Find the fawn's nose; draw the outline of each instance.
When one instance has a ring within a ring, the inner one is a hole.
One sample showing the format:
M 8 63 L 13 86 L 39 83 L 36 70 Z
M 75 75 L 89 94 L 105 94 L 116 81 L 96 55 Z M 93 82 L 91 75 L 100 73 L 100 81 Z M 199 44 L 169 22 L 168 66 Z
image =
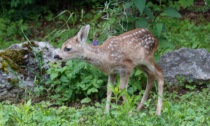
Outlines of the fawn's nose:
M 58 60 L 62 60 L 62 59 L 59 55 L 55 55 L 54 58 L 54 59 Z

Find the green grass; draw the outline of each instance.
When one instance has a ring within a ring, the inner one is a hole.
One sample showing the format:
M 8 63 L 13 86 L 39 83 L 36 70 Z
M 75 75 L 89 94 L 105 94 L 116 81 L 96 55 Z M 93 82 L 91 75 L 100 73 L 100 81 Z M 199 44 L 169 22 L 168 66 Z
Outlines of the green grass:
M 161 116 L 155 116 L 155 109 L 156 99 L 153 97 L 147 102 L 144 110 L 140 112 L 133 110 L 133 114 L 129 115 L 124 105 L 116 105 L 112 104 L 112 108 L 110 114 L 104 114 L 104 102 L 100 103 L 97 102 L 93 105 L 83 105 L 81 108 L 64 106 L 56 107 L 49 107 L 52 105 L 48 102 L 44 102 L 35 104 L 32 105 L 30 99 L 27 103 L 15 105 L 0 103 L 0 125 L 4 125 L 31 126 L 38 126 L 36 125 L 45 126 L 55 126 L 59 125 L 66 126 L 129 126 L 165 126 L 206 126 L 210 125 L 210 89 L 206 88 L 201 91 L 189 91 L 183 95 L 178 95 L 176 91 L 172 92 L 166 91 L 165 95 L 163 108 Z
M 184 48 L 182 47 L 191 48 L 195 48 L 193 49 L 200 48 L 204 48 L 210 51 L 210 46 L 208 46 L 210 43 L 210 23 L 201 17 L 201 18 L 197 20 L 200 21 L 199 24 L 196 24 L 195 22 L 187 20 L 189 19 L 185 19 L 179 20 L 181 19 L 177 19 L 165 18 L 167 19 L 162 18 L 161 21 L 166 23 L 167 29 L 165 33 L 163 35 L 169 43 L 173 43 L 175 46 L 175 48 Z

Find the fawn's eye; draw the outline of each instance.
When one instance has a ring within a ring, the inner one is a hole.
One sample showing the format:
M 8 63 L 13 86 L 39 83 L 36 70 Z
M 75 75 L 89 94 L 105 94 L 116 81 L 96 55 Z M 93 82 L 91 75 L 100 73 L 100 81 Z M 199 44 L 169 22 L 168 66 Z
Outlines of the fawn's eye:
M 71 48 L 69 48 L 65 47 L 64 50 L 66 52 L 72 51 L 71 50 Z

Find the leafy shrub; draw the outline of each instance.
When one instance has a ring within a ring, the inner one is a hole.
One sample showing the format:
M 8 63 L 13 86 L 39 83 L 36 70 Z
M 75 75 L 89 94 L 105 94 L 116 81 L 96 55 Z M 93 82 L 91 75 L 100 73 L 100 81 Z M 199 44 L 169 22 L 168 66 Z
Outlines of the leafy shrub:
M 18 42 L 18 38 L 23 40 L 23 31 L 27 30 L 28 26 L 29 25 L 27 25 L 22 21 L 24 20 L 21 20 L 13 22 L 7 19 L 1 18 L 0 19 L 0 45 L 1 43 L 0 49 L 7 47 L 13 43 L 14 43 Z
M 85 99 L 87 100 L 82 102 L 86 102 L 90 101 L 89 97 L 96 100 L 103 97 L 105 93 L 105 90 L 103 90 L 104 86 L 105 79 L 104 75 L 93 67 L 83 62 L 70 61 L 65 64 L 67 65 L 59 69 L 60 65 L 61 64 L 53 64 L 49 70 L 46 72 L 50 75 L 50 79 L 45 83 L 50 86 L 48 87 L 49 92 L 49 96 L 56 101 L 57 104 L 60 104 L 75 101 L 78 99 L 87 98 Z

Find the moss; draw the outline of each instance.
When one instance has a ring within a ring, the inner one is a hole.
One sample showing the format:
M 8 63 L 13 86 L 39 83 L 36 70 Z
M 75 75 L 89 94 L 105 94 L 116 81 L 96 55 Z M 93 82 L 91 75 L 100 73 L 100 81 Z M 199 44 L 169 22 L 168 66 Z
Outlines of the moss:
M 34 42 L 29 42 L 27 43 L 23 43 L 21 49 L 14 49 L 10 48 L 3 50 L 5 51 L 0 52 L 0 71 L 1 69 L 4 73 L 9 74 L 11 72 L 15 72 L 11 74 L 21 74 L 25 77 L 23 78 L 27 78 L 28 74 L 27 70 L 28 66 L 29 58 L 31 57 L 35 57 L 33 51 L 33 47 L 38 47 L 38 45 Z M 12 78 L 8 78 L 7 81 L 14 86 L 18 87 L 19 79 L 15 77 L 10 77 Z M 40 72 L 43 72 L 41 69 Z
M 4 60 L 12 62 L 10 61 L 12 61 L 19 65 L 22 65 L 24 62 L 24 56 L 29 52 L 26 50 L 18 50 L 8 49 L 4 51 L 5 52 L 0 53 L 0 58 L 1 56 Z
M 19 65 L 22 65 L 23 60 L 24 61 L 20 54 L 20 53 L 17 52 L 13 50 L 11 50 L 13 51 L 9 50 L 4 51 L 6 52 L 0 53 L 0 57 L 4 58 L 3 59 L 1 62 L 2 66 L 2 68 L 1 68 L 3 71 L 8 73 L 8 67 L 9 67 L 18 72 L 21 72 L 21 69 Z
M 8 82 L 11 82 L 9 83 L 16 87 L 20 87 L 18 86 L 19 80 L 20 79 L 14 78 L 8 78 Z
M 38 47 L 38 45 L 34 42 L 28 42 L 30 43 L 26 43 L 22 44 L 22 47 L 27 49 L 14 50 L 16 49 L 7 49 L 2 52 L 0 52 L 0 56 L 1 58 L 0 63 L 2 64 L 0 68 L 0 70 L 2 70 L 6 73 L 10 72 L 8 71 L 8 67 L 12 68 L 13 70 L 18 72 L 19 73 L 23 71 L 21 68 L 22 66 L 23 68 L 24 64 L 26 64 L 28 60 L 28 56 L 31 52 L 32 51 L 32 47 Z
M 1 62 L 2 65 L 0 69 L 4 72 L 8 74 L 9 72 L 7 66 L 8 68 L 8 63 L 4 61 Z

